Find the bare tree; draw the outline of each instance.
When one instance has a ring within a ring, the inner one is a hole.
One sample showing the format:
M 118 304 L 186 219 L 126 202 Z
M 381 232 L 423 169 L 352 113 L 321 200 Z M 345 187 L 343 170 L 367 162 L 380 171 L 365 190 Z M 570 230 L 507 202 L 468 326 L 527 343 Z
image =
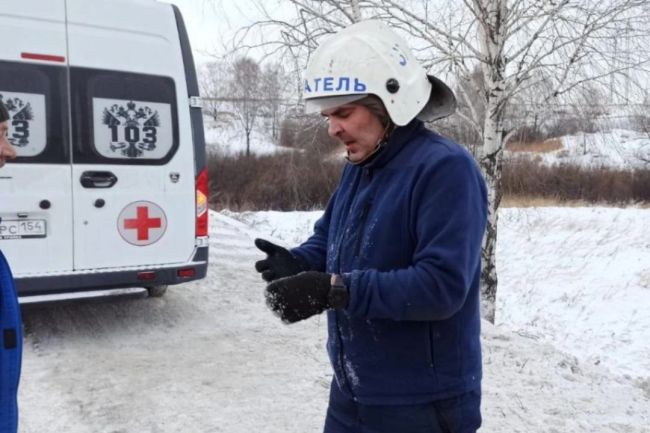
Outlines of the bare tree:
M 292 57 L 296 65 L 303 67 L 321 37 L 334 32 L 361 18 L 383 20 L 405 35 L 426 67 L 457 84 L 459 102 L 466 108 L 456 113 L 481 139 L 481 145 L 474 148 L 473 152 L 485 176 L 489 189 L 489 220 L 483 247 L 482 292 L 484 317 L 493 322 L 497 287 L 495 252 L 497 236 L 497 213 L 501 200 L 501 178 L 504 143 L 515 128 L 505 129 L 507 105 L 533 87 L 544 93 L 538 96 L 538 106 L 543 107 L 571 94 L 588 82 L 608 86 L 613 75 L 632 77 L 631 71 L 645 75 L 649 63 L 648 40 L 650 13 L 647 0 L 285 0 L 295 8 L 295 18 L 283 21 L 267 11 L 267 19 L 242 29 L 232 41 L 239 47 L 265 47 L 273 55 L 284 53 Z M 248 44 L 250 34 L 257 32 L 274 36 L 261 43 Z M 623 33 L 626 41 L 613 45 L 612 41 L 620 40 Z M 263 10 L 262 0 L 252 0 Z
M 248 57 L 241 57 L 234 62 L 231 76 L 229 81 L 228 94 L 231 98 L 232 102 L 232 106 L 243 129 L 246 137 L 246 155 L 250 156 L 250 136 L 257 119 L 261 112 L 262 86 L 261 79 L 262 75 L 259 64 L 254 60 Z
M 264 99 L 263 107 L 265 116 L 269 118 L 271 122 L 271 134 L 273 139 L 277 141 L 279 137 L 279 126 L 282 114 L 283 103 L 290 81 L 280 63 L 275 62 L 268 63 L 264 66 L 261 77 L 261 93 Z
M 225 62 L 215 62 L 203 64 L 199 69 L 199 83 L 202 99 L 203 97 L 203 107 L 204 111 L 211 115 L 213 120 L 217 121 L 219 106 L 219 99 L 228 94 L 227 84 L 230 73 L 230 66 Z
M 263 117 L 269 119 L 269 127 L 274 140 L 278 140 L 279 132 L 279 127 L 288 95 L 288 89 L 291 78 L 285 73 L 282 65 L 277 62 L 267 62 L 262 68 L 254 59 L 247 57 L 240 57 L 233 63 L 227 60 L 215 61 L 202 65 L 199 69 L 199 83 L 203 100 L 204 111 L 212 117 L 214 121 L 218 120 L 219 113 L 227 113 L 234 116 L 242 127 L 247 139 L 247 154 L 250 154 L 250 136 L 254 127 L 258 127 L 258 118 Z

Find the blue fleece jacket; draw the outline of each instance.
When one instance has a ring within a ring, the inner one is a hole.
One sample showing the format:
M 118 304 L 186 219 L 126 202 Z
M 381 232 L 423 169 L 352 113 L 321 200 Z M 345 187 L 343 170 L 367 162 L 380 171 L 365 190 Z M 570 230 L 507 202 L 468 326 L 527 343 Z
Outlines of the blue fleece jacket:
M 480 388 L 481 368 L 479 295 L 481 246 L 487 218 L 487 196 L 484 181 L 474 160 L 462 146 L 425 128 L 421 121 L 415 120 L 405 126 L 397 129 L 379 153 L 367 163 L 360 166 L 348 164 L 323 216 L 315 224 L 314 234 L 292 252 L 313 270 L 342 274 L 351 295 L 347 309 L 328 312 L 328 352 L 340 389 L 362 404 L 414 404 L 442 399 Z

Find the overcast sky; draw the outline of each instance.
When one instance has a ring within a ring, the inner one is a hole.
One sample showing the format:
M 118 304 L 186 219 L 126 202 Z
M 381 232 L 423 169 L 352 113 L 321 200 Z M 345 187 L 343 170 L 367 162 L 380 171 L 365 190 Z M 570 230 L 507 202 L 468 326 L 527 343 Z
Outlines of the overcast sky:
M 228 0 L 162 0 L 178 6 L 182 13 L 189 35 L 197 65 L 212 60 L 210 54 L 223 55 L 226 51 L 223 45 L 230 40 L 236 30 L 253 22 L 262 16 L 251 0 L 240 0 L 236 1 Z M 272 10 L 277 11 L 278 0 L 266 0 L 264 5 Z

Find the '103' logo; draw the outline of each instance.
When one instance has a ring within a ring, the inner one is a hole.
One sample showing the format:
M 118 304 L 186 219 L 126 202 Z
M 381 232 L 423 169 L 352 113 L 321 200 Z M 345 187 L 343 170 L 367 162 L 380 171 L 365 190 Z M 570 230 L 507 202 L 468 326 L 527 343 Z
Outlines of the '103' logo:
M 147 106 L 142 106 L 138 107 L 135 102 L 130 101 L 125 106 L 114 104 L 109 108 L 104 108 L 102 122 L 110 129 L 111 135 L 111 142 L 110 149 L 114 152 L 118 150 L 125 156 L 131 158 L 136 158 L 142 156 L 145 151 L 151 151 L 156 148 L 157 138 L 157 129 L 160 125 L 159 114 Z

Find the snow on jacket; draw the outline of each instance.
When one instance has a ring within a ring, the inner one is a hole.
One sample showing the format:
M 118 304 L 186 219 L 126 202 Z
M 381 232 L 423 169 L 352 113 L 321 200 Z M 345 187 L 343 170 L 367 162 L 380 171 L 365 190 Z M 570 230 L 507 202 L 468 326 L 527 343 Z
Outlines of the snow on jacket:
M 394 132 L 388 142 L 369 163 L 359 166 L 346 164 L 339 184 L 322 217 L 316 222 L 313 235 L 292 252 L 312 269 L 341 274 L 350 292 L 349 306 L 344 310 L 328 311 L 328 352 L 339 387 L 356 401 L 365 404 L 413 404 L 442 399 L 480 388 L 482 374 L 480 340 L 479 286 L 481 245 L 487 217 L 486 188 L 478 167 L 468 152 L 459 145 L 425 128 L 421 121 L 415 120 Z

